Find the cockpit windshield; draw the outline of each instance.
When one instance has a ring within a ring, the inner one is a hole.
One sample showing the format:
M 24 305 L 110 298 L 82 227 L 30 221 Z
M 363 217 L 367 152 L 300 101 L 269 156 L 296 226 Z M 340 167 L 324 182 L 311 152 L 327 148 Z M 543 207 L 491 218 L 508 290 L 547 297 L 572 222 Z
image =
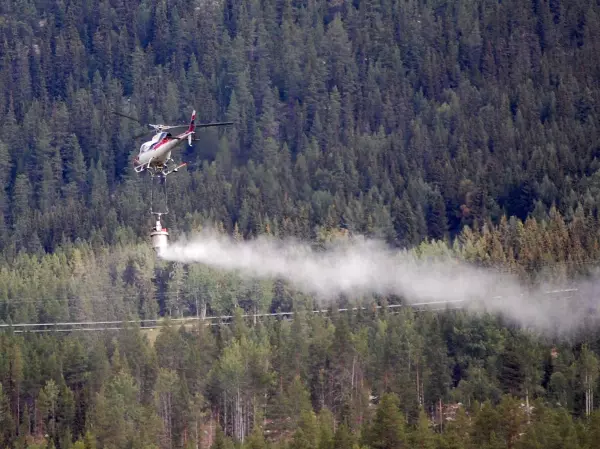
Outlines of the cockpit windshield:
M 167 134 L 166 132 L 160 132 L 162 133 L 157 133 L 152 140 L 154 143 L 159 142 L 168 135 Z
M 167 134 L 166 132 L 163 132 L 155 134 L 151 141 L 146 142 L 140 146 L 140 153 L 143 153 L 150 150 L 151 149 L 159 142 L 168 135 Z

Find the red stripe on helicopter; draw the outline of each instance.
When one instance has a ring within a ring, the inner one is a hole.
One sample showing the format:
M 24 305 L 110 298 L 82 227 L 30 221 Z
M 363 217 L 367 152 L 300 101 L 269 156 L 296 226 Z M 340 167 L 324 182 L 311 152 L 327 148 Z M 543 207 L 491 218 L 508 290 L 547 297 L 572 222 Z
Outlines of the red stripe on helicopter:
M 166 137 L 155 145 L 152 149 L 153 151 L 156 150 L 164 144 L 170 141 L 178 139 L 182 139 L 186 137 L 189 133 L 189 131 L 184 133 L 183 133 L 176 137 L 177 138 L 170 137 Z
M 156 146 L 152 149 L 155 150 L 156 150 L 164 144 L 173 139 L 168 138 L 165 138 L 156 144 Z

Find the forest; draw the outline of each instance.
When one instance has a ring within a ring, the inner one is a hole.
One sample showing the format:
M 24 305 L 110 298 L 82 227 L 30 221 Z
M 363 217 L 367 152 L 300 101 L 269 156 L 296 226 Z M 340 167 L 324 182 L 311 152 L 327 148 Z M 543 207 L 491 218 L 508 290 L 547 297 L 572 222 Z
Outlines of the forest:
M 199 132 L 200 141 L 173 154 L 189 166 L 168 178 L 168 226 L 172 240 L 212 227 L 239 240 L 266 236 L 322 243 L 346 235 L 363 235 L 422 256 L 445 254 L 473 265 L 511 273 L 530 286 L 549 281 L 594 286 L 600 249 L 600 128 L 600 3 L 581 0 L 129 0 L 7 0 L 0 2 L 0 264 L 0 449 L 163 449 L 236 448 L 240 449 L 553 448 L 592 449 L 600 437 L 598 307 L 594 296 L 585 297 L 590 319 L 565 336 L 523 328 L 499 316 L 455 310 L 388 309 L 405 297 L 336 297 L 324 306 L 280 279 L 248 279 L 199 264 L 160 262 L 149 245 L 151 180 L 133 172 L 132 161 L 144 139 L 134 138 L 144 127 L 113 112 L 135 116 L 143 123 L 186 123 L 194 108 L 200 121 L 233 120 L 232 128 Z M 113 320 L 141 321 L 116 330 L 37 333 L 10 325 Z M 182 326 L 175 318 L 233 315 L 226 323 L 212 327 L 202 320 Z M 243 314 L 294 311 L 291 319 L 246 319 Z M 143 320 L 166 319 L 160 329 L 143 329 Z M 357 313 L 337 313 L 338 306 L 365 305 Z M 556 302 L 557 310 L 569 314 L 575 304 Z M 313 314 L 316 306 L 328 308 L 328 314 Z

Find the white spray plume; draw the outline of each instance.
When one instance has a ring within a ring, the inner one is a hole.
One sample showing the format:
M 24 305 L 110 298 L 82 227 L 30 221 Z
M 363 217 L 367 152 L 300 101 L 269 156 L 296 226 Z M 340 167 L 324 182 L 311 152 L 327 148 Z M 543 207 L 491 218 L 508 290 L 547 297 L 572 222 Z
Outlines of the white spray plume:
M 379 241 L 360 238 L 333 243 L 323 250 L 314 250 L 310 245 L 294 240 L 283 241 L 267 237 L 244 241 L 237 241 L 229 237 L 206 231 L 191 239 L 171 245 L 159 256 L 166 260 L 187 263 L 202 263 L 217 269 L 233 271 L 244 277 L 284 279 L 300 290 L 323 299 L 331 299 L 343 294 L 356 298 L 365 295 L 373 294 L 402 296 L 408 303 L 452 303 L 473 311 L 485 311 L 500 314 L 517 324 L 541 331 L 568 332 L 579 328 L 590 308 L 577 311 L 565 303 L 566 297 L 575 291 L 571 288 L 544 287 L 531 292 L 510 275 L 475 267 L 446 256 L 420 258 L 410 251 L 392 249 Z

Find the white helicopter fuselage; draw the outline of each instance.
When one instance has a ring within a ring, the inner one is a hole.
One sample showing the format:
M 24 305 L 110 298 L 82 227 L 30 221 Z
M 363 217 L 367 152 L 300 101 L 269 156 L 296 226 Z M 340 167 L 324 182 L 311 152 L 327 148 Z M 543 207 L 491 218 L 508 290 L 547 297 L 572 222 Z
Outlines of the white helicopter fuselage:
M 136 172 L 141 172 L 149 168 L 155 171 L 162 171 L 171 157 L 172 150 L 187 139 L 191 146 L 192 138 L 195 131 L 195 121 L 196 111 L 193 111 L 188 129 L 184 133 L 174 136 L 167 132 L 162 131 L 155 134 L 152 140 L 146 142 L 141 145 L 139 153 L 133 162 L 134 168 Z
M 171 157 L 171 152 L 181 143 L 194 133 L 189 131 L 175 137 L 166 132 L 157 133 L 153 139 L 141 145 L 139 154 L 134 161 L 134 167 L 136 171 L 140 172 L 149 167 L 158 168 L 162 168 Z

